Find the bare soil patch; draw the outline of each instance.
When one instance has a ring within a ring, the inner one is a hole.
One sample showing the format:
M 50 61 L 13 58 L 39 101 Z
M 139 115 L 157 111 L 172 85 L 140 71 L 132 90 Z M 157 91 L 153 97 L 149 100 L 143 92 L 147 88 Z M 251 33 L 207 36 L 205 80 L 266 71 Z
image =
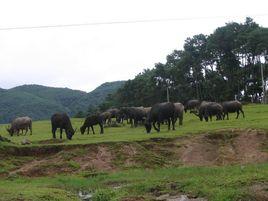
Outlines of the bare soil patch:
M 73 173 L 81 171 L 96 172 L 115 171 L 126 168 L 141 167 L 145 168 L 158 166 L 161 167 L 185 165 L 186 166 L 210 166 L 236 164 L 261 163 L 268 161 L 268 133 L 264 131 L 251 129 L 244 130 L 238 129 L 231 129 L 229 130 L 222 130 L 212 133 L 203 134 L 192 136 L 182 137 L 174 139 L 162 139 L 139 142 L 91 144 L 84 146 L 50 146 L 42 149 L 39 153 L 50 153 L 48 154 L 41 154 L 31 153 L 35 156 L 33 160 L 22 165 L 10 173 L 13 174 L 19 174 L 31 177 L 53 175 L 63 173 Z M 23 147 L 23 151 L 30 155 L 32 150 L 26 150 L 26 147 Z
M 194 166 L 199 165 L 203 166 L 216 165 L 243 164 L 268 162 L 268 152 L 264 150 L 267 145 L 268 147 L 268 134 L 264 131 L 248 129 L 248 130 L 233 129 L 231 130 L 225 130 L 216 132 L 216 133 L 200 135 L 181 142 L 182 147 L 179 151 L 178 155 L 184 165 L 192 165 Z
M 256 184 L 251 187 L 250 188 L 249 190 L 252 195 L 256 201 L 267 201 L 268 199 L 268 183 L 258 183 L 260 184 Z

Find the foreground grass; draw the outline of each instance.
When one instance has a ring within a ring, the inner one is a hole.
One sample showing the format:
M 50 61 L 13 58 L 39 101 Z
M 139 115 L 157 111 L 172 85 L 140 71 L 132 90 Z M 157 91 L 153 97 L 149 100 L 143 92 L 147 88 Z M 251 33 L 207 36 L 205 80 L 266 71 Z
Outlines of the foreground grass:
M 257 183 L 268 183 L 268 163 L 263 164 L 238 166 L 212 167 L 174 167 L 164 168 L 160 165 L 155 167 L 148 165 L 149 169 L 133 168 L 118 172 L 109 173 L 105 172 L 81 172 L 77 174 L 69 175 L 59 175 L 52 177 L 43 177 L 33 178 L 21 177 L 15 174 L 8 177 L 0 177 L 0 201 L 13 200 L 54 200 L 60 201 L 79 200 L 77 194 L 79 190 L 83 190 L 91 192 L 95 195 L 93 201 L 103 200 L 121 200 L 125 197 L 131 197 L 135 200 L 141 197 L 145 200 L 151 200 L 160 195 L 167 193 L 176 194 L 180 193 L 188 194 L 200 197 L 205 197 L 212 201 L 243 200 L 254 200 L 248 188 Z M 85 144 L 109 142 L 140 141 L 159 137 L 168 138 L 172 138 L 184 135 L 194 135 L 221 129 L 237 128 L 263 129 L 268 130 L 268 105 L 249 105 L 244 107 L 246 118 L 235 119 L 235 114 L 230 115 L 230 120 L 206 122 L 201 122 L 193 115 L 186 113 L 184 120 L 184 125 L 180 127 L 176 125 L 176 131 L 167 131 L 167 126 L 161 126 L 161 132 L 157 134 L 154 130 L 151 134 L 146 134 L 144 127 L 132 128 L 128 125 L 112 128 L 105 128 L 105 134 L 100 136 L 98 126 L 95 126 L 96 135 L 83 135 L 76 133 L 71 141 L 67 140 L 60 142 L 49 141 L 45 143 L 43 142 L 52 138 L 50 121 L 35 121 L 33 124 L 33 135 L 10 137 L 5 130 L 5 125 L 0 125 L 0 135 L 8 138 L 17 146 L 23 146 L 19 144 L 25 138 L 30 140 L 32 144 L 26 146 L 43 146 L 51 143 L 68 145 L 75 144 Z M 8 156 L 0 161 L 0 175 L 18 167 L 24 162 L 33 160 L 33 157 L 27 156 L 20 157 L 14 156 Z M 78 128 L 83 124 L 83 119 L 72 119 L 73 126 Z M 0 151 L 11 144 L 4 142 L 0 144 Z M 72 164 L 70 160 L 70 164 L 75 168 L 77 164 Z M 146 160 L 149 164 L 151 160 Z M 148 156 L 144 154 L 145 159 Z
M 184 124 L 180 127 L 176 123 L 176 131 L 167 131 L 167 126 L 161 126 L 161 132 L 157 134 L 154 130 L 151 134 L 146 134 L 144 127 L 132 128 L 130 130 L 130 125 L 126 125 L 119 127 L 105 128 L 105 134 L 100 136 L 99 131 L 99 126 L 95 126 L 96 135 L 89 134 L 91 135 L 82 135 L 79 131 L 76 133 L 71 141 L 67 140 L 64 140 L 64 144 L 86 144 L 104 142 L 130 141 L 134 141 L 145 140 L 154 137 L 164 137 L 166 138 L 175 137 L 187 134 L 196 134 L 202 132 L 206 132 L 215 130 L 219 129 L 234 128 L 249 128 L 268 129 L 268 105 L 248 105 L 244 107 L 246 118 L 235 119 L 236 114 L 230 114 L 230 120 L 206 122 L 200 122 L 198 118 L 192 114 L 187 113 L 184 117 Z M 21 136 L 16 136 L 10 137 L 5 129 L 6 125 L 0 125 L 0 134 L 5 137 L 9 138 L 13 142 L 19 144 L 22 140 L 26 138 L 30 140 L 33 144 L 30 146 L 40 145 L 39 142 L 41 141 L 48 140 L 52 138 L 50 121 L 35 121 L 33 124 L 33 135 Z M 85 119 L 72 119 L 73 127 L 79 129 Z M 65 133 L 62 138 L 66 139 Z M 57 136 L 59 139 L 59 132 Z
M 48 178 L 19 178 L 13 177 L 6 180 L 0 180 L 0 189 L 1 195 L 0 200 L 78 200 L 77 194 L 79 190 L 84 190 L 89 192 L 107 194 L 110 200 L 119 200 L 125 197 L 141 197 L 146 200 L 150 200 L 160 195 L 167 193 L 174 193 L 172 194 L 185 193 L 200 197 L 205 197 L 212 201 L 243 200 L 250 200 L 252 194 L 247 190 L 254 184 L 259 183 L 268 182 L 268 163 L 256 165 L 216 167 L 188 167 L 170 168 L 166 169 L 162 168 L 149 170 L 137 169 L 129 170 L 116 173 L 102 173 L 94 175 L 87 173 L 82 173 L 79 175 L 67 176 L 62 175 Z

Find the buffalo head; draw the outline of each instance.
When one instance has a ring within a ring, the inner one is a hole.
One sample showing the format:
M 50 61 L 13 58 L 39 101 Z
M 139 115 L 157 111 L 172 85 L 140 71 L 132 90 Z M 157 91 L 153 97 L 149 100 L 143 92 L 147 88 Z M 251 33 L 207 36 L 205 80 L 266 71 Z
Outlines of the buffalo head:
M 13 136 L 14 132 L 15 132 L 14 129 L 8 126 L 6 129 L 11 136 Z
M 66 131 L 66 135 L 69 140 L 71 140 L 73 136 L 77 129 L 73 130 L 74 129 L 69 129 Z

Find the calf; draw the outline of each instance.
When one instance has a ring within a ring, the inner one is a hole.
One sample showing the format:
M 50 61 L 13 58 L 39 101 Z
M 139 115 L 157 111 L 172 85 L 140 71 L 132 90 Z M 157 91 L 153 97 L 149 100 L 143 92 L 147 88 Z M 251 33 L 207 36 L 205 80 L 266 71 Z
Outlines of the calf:
M 101 131 L 100 129 L 100 134 L 103 134 L 104 133 L 103 126 L 104 117 L 100 114 L 96 114 L 89 116 L 85 119 L 84 123 L 80 128 L 81 134 L 85 134 L 84 133 L 87 128 L 87 134 L 89 134 L 89 128 L 91 127 L 93 134 L 95 134 L 94 127 L 92 126 L 99 124 Z

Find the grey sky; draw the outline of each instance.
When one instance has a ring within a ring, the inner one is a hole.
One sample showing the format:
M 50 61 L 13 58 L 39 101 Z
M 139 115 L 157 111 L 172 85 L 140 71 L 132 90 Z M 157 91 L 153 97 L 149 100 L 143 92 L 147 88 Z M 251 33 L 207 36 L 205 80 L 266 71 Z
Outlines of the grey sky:
M 0 1 L 0 29 L 7 27 L 36 26 L 64 24 L 74 24 L 98 22 L 108 22 L 176 18 L 182 18 L 186 20 L 155 22 L 72 27 L 39 29 L 11 30 L 0 30 L 0 88 L 9 88 L 24 84 L 39 84 L 57 87 L 66 87 L 88 91 L 92 90 L 103 82 L 130 79 L 145 68 L 152 68 L 156 62 L 165 62 L 166 55 L 170 53 L 175 49 L 181 49 L 186 38 L 200 33 L 211 34 L 217 27 L 222 26 L 227 22 L 234 21 L 243 22 L 246 16 L 253 17 L 255 21 L 264 27 L 268 27 L 268 0 L 247 1 L 243 0 L 208 1 L 186 0 L 92 0 L 22 0 L 10 0 L 8 1 Z

